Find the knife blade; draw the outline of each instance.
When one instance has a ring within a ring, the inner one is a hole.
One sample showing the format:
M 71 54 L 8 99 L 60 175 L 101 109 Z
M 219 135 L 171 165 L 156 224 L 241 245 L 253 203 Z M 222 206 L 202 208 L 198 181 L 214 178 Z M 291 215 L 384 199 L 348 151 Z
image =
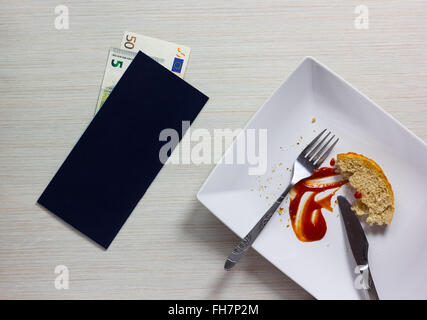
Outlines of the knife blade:
M 337 198 L 349 243 L 356 263 L 360 272 L 367 280 L 367 288 L 364 288 L 368 298 L 372 300 L 379 300 L 379 299 L 371 273 L 369 268 L 368 259 L 368 252 L 369 244 L 363 229 L 358 218 L 351 208 L 350 203 L 342 196 L 338 196 Z

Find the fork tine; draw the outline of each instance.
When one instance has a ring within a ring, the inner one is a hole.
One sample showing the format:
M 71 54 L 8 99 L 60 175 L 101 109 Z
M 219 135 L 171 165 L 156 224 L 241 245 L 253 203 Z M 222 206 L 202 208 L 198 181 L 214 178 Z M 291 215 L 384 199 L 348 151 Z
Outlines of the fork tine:
M 309 160 L 314 156 L 312 155 L 318 154 L 316 153 L 319 148 L 320 147 L 322 146 L 324 142 L 328 137 L 331 133 L 332 132 L 328 132 L 328 133 L 315 147 L 307 156 L 307 159 Z
M 300 156 L 304 156 L 305 157 L 306 153 L 310 151 L 313 146 L 317 141 L 323 134 L 326 130 L 325 128 L 321 133 L 312 140 L 300 154 Z
M 330 142 L 334 139 L 335 135 L 333 135 L 323 146 L 313 157 L 311 160 L 312 163 L 314 164 L 324 153 L 324 152 L 328 146 Z
M 325 152 L 315 164 L 315 166 L 319 166 L 328 156 L 335 145 L 338 143 L 339 139 L 338 137 L 336 140 Z

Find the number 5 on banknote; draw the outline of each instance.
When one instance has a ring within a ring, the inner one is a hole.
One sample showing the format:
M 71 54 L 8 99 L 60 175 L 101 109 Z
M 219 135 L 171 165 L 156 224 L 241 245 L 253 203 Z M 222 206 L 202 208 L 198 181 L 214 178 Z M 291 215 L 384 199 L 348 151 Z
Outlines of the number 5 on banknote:
M 130 64 L 136 55 L 136 53 L 127 50 L 123 50 L 115 48 L 111 48 L 109 52 L 107 63 L 105 68 L 104 75 L 97 102 L 95 113 L 96 113 L 108 97 L 114 87 L 120 79 L 122 75 Z

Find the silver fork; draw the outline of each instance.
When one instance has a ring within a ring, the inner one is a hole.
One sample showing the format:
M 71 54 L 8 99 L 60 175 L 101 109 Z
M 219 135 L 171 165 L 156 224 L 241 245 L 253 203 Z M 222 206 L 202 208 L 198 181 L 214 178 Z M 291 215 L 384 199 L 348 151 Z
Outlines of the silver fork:
M 251 246 L 278 208 L 288 193 L 296 183 L 305 178 L 309 177 L 315 170 L 319 168 L 322 163 L 328 156 L 333 148 L 339 140 L 338 137 L 331 145 L 331 143 L 335 136 L 334 134 L 328 139 L 332 132 L 328 132 L 318 143 L 318 140 L 323 136 L 327 129 L 325 129 L 309 143 L 307 147 L 300 153 L 293 165 L 292 176 L 290 184 L 286 189 L 271 207 L 257 223 L 246 236 L 235 248 L 228 257 L 224 266 L 225 270 L 229 270 L 240 261 L 246 252 Z

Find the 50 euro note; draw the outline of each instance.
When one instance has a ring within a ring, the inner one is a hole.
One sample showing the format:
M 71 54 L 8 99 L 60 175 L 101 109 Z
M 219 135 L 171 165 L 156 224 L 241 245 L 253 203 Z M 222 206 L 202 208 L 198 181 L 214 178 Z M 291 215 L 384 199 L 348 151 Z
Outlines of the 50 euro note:
M 126 50 L 123 50 L 115 48 L 111 48 L 109 51 L 108 57 L 100 90 L 96 107 L 95 114 L 97 112 L 108 97 L 119 80 L 130 64 L 133 60 L 137 53 Z
M 162 40 L 131 32 L 125 31 L 123 35 L 120 48 L 134 52 L 138 52 L 140 50 L 162 65 L 169 70 L 170 70 L 183 79 L 190 55 L 191 48 L 185 46 Z

